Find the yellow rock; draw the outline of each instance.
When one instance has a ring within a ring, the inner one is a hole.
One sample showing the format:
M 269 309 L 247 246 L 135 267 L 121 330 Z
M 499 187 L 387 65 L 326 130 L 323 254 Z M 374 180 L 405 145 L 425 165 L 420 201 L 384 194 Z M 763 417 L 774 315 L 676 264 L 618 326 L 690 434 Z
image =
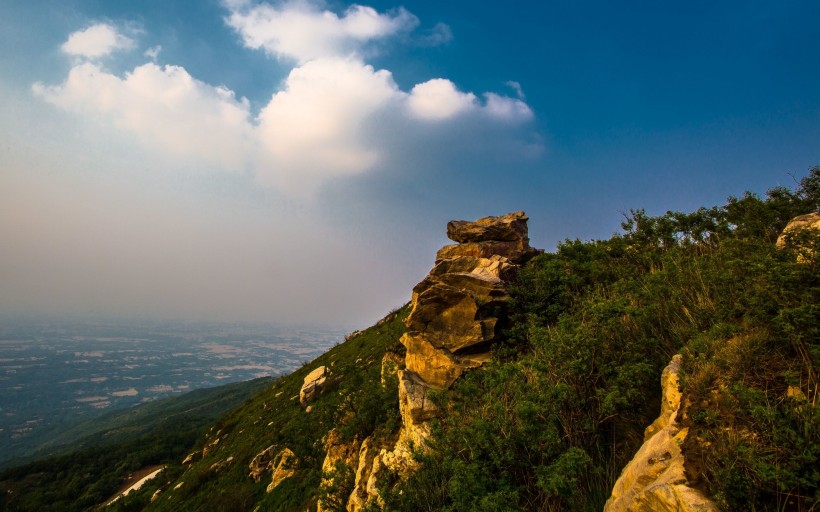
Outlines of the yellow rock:
M 624 469 L 615 484 L 611 495 L 604 507 L 604 512 L 639 512 L 643 511 L 682 512 L 718 512 L 718 507 L 699 491 L 689 486 L 684 467 L 684 457 L 680 448 L 689 430 L 681 427 L 677 420 L 681 399 L 679 387 L 680 355 L 676 355 L 664 370 L 661 378 L 663 395 L 662 410 L 658 419 L 645 431 L 645 442 Z

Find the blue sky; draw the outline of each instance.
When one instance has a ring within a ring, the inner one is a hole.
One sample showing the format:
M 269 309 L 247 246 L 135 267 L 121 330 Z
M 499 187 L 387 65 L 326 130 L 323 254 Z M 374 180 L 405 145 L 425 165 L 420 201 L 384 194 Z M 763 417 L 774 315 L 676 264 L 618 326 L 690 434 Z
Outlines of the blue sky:
M 820 18 L 820 4 L 808 1 L 760 2 L 507 2 L 345 2 L 219 0 L 195 2 L 97 1 L 26 2 L 13 0 L 0 6 L 0 238 L 1 313 L 101 314 L 365 325 L 409 298 L 410 289 L 428 271 L 448 220 L 527 210 L 533 245 L 550 250 L 565 238 L 605 238 L 618 230 L 621 213 L 637 207 L 656 213 L 721 203 L 728 196 L 792 183 L 820 161 L 820 42 L 814 30 Z

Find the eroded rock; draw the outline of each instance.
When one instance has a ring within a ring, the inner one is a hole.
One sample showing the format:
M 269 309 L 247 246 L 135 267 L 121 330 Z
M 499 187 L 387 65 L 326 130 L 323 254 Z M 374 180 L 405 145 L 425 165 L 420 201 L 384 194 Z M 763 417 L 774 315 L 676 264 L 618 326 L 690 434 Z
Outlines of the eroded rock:
M 684 458 L 681 447 L 688 433 L 688 428 L 682 428 L 678 421 L 681 399 L 679 376 L 681 356 L 677 354 L 664 370 L 661 381 L 663 387 L 662 410 L 657 420 L 645 430 L 645 442 L 621 473 L 604 508 L 605 512 L 667 511 L 672 512 L 718 512 L 718 507 L 698 490 L 690 486 L 684 468 Z
M 351 475 L 357 470 L 360 444 L 356 438 L 351 441 L 345 442 L 338 430 L 334 428 L 328 432 L 325 441 L 325 445 L 326 455 L 322 465 L 322 485 L 327 489 L 332 488 L 336 478 L 345 478 L 345 475 L 340 475 L 336 473 L 339 471 L 349 471 Z M 320 499 L 317 505 L 317 512 L 321 512 L 331 509 Z M 339 501 L 343 503 L 350 497 L 346 496 L 334 496 Z
M 254 457 L 249 465 L 250 472 L 249 477 L 254 479 L 254 481 L 259 482 L 265 474 L 273 469 L 272 462 L 274 458 L 275 445 L 271 445 Z
M 272 459 L 272 464 L 275 469 L 273 471 L 271 482 L 266 488 L 266 492 L 270 492 L 285 480 L 293 476 L 296 472 L 298 460 L 294 452 L 288 448 L 284 448 Z
M 776 247 L 782 249 L 789 246 L 796 250 L 797 254 L 797 261 L 801 263 L 813 263 L 816 259 L 814 253 L 817 245 L 809 239 L 801 236 L 805 231 L 816 236 L 820 234 L 820 213 L 816 212 L 798 216 L 792 219 L 783 230 L 776 241 Z
M 295 474 L 298 461 L 294 453 L 288 447 L 276 452 L 275 445 L 271 445 L 254 457 L 249 465 L 250 472 L 248 476 L 257 482 L 261 481 L 265 474 L 271 472 L 271 483 L 266 487 L 266 492 L 270 492 L 284 480 Z
M 310 372 L 304 379 L 302 387 L 299 396 L 300 405 L 305 406 L 317 397 L 327 380 L 327 376 L 328 372 L 326 366 L 320 366 Z
M 486 217 L 477 221 L 451 221 L 447 227 L 448 238 L 460 243 L 445 247 L 438 252 L 434 268 L 413 290 L 412 309 L 405 321 L 407 331 L 400 340 L 406 349 L 403 370 L 398 363 L 395 368 L 399 383 L 399 402 L 402 424 L 397 440 L 388 447 L 375 448 L 368 439 L 364 441 L 359 451 L 353 492 L 348 501 L 348 510 L 357 511 L 371 504 L 382 505 L 379 493 L 380 482 L 388 475 L 406 478 L 419 467 L 412 453 L 423 448 L 430 434 L 430 420 L 440 413 L 430 397 L 432 391 L 449 387 L 467 370 L 478 367 L 489 360 L 492 344 L 498 341 L 504 325 L 508 284 L 522 264 L 538 252 L 529 246 L 526 215 L 521 211 L 499 217 Z M 384 376 L 388 364 L 384 359 L 382 367 Z
M 489 216 L 473 221 L 450 221 L 447 225 L 447 235 L 450 239 L 460 243 L 494 241 L 528 241 L 527 217 L 523 210 L 496 217 Z

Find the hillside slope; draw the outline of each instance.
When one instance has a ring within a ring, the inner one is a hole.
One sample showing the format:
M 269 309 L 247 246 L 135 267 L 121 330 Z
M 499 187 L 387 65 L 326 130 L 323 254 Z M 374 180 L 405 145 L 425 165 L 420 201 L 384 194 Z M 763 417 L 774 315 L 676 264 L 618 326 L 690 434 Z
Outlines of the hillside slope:
M 110 496 L 130 474 L 145 466 L 179 459 L 200 436 L 204 428 L 271 384 L 274 378 L 262 378 L 203 389 L 110 413 L 78 426 L 55 439 L 52 447 L 43 449 L 38 460 L 3 471 L 0 475 L 0 510 L 26 510 L 70 512 L 94 508 Z

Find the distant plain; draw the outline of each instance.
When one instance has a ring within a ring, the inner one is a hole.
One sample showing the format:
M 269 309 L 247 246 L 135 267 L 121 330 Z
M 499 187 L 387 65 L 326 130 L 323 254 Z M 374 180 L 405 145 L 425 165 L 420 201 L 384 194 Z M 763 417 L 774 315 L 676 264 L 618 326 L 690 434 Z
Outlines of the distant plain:
M 344 332 L 320 328 L 287 328 L 266 324 L 241 324 L 106 320 L 81 321 L 49 318 L 4 318 L 0 324 L 0 462 L 28 455 L 76 424 L 107 412 L 194 390 L 262 377 L 287 374 L 343 339 Z

